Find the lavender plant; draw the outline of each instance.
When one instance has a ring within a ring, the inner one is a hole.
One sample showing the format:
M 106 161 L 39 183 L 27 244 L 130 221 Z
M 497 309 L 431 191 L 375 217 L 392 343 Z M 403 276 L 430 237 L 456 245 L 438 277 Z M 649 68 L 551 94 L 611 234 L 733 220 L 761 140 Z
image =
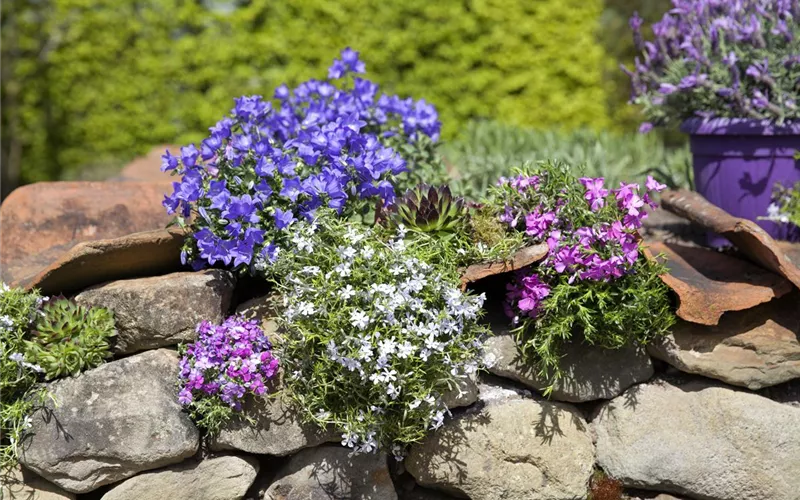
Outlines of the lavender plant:
M 800 93 L 800 3 L 794 0 L 673 0 L 674 8 L 653 26 L 654 40 L 644 40 L 641 31 L 642 20 L 636 14 L 630 21 L 635 43 L 642 56 L 636 58 L 633 70 L 624 69 L 631 78 L 633 102 L 642 105 L 647 121 L 641 125 L 640 131 L 647 132 L 655 125 L 665 125 L 697 116 L 707 118 L 715 117 L 748 118 L 773 121 L 779 124 L 800 118 L 798 98 Z
M 184 248 L 183 260 L 197 267 L 222 263 L 242 272 L 264 271 L 274 261 L 279 250 L 289 237 L 288 227 L 298 219 L 312 220 L 317 210 L 324 207 L 332 209 L 342 217 L 367 216 L 377 206 L 393 204 L 398 190 L 415 185 L 424 177 L 436 177 L 444 172 L 433 149 L 439 136 L 440 125 L 435 108 L 423 100 L 402 99 L 395 95 L 380 94 L 378 85 L 354 75 L 365 73 L 365 66 L 354 50 L 345 49 L 329 69 L 327 81 L 309 80 L 293 90 L 284 85 L 274 91 L 275 105 L 259 96 L 240 97 L 230 115 L 210 128 L 210 136 L 198 147 L 191 145 L 182 148 L 180 156 L 164 155 L 162 169 L 180 174 L 182 179 L 174 184 L 174 192 L 163 201 L 168 212 L 177 214 L 179 224 L 191 215 L 192 234 Z
M 332 425 L 342 433 L 342 444 L 360 452 L 390 450 L 400 457 L 407 445 L 422 439 L 428 430 L 441 426 L 448 409 L 442 401 L 442 394 L 455 386 L 458 379 L 473 373 L 479 368 L 483 354 L 482 340 L 487 331 L 477 324 L 484 298 L 464 294 L 458 289 L 456 277 L 442 275 L 407 244 L 403 228 L 389 240 L 380 229 L 348 224 L 339 218 L 321 216 L 315 223 L 298 222 L 293 252 L 281 255 L 275 265 L 286 278 L 278 285 L 286 305 L 281 321 L 285 333 L 279 350 L 287 391 L 300 408 L 306 419 L 324 427 Z
M 237 411 L 241 410 L 243 399 L 248 395 L 260 396 L 267 392 L 267 382 L 277 374 L 279 360 L 272 355 L 272 345 L 256 321 L 248 321 L 231 316 L 220 325 L 213 325 L 205 320 L 197 326 L 198 340 L 188 345 L 180 345 L 181 355 L 179 381 L 180 390 L 178 398 L 180 403 L 187 408 L 194 421 L 211 435 L 216 434 L 222 425 L 231 419 Z
M 500 220 L 513 232 L 523 232 L 531 243 L 546 242 L 549 248 L 548 256 L 539 265 L 519 271 L 507 288 L 506 312 L 517 326 L 515 333 L 523 353 L 539 363 L 541 375 L 553 379 L 560 377 L 558 361 L 563 344 L 573 338 L 606 348 L 618 348 L 633 342 L 643 343 L 667 331 L 674 321 L 667 289 L 659 277 L 666 269 L 643 255 L 641 241 L 637 231 L 647 214 L 646 206 L 655 207 L 651 195 L 665 187 L 651 178 L 647 181 L 645 193 L 641 193 L 639 185 L 622 183 L 618 189 L 606 189 L 603 178 L 575 178 L 567 165 L 559 162 L 544 162 L 535 167 L 522 168 L 512 179 L 502 179 L 499 186 L 493 190 L 491 199 Z

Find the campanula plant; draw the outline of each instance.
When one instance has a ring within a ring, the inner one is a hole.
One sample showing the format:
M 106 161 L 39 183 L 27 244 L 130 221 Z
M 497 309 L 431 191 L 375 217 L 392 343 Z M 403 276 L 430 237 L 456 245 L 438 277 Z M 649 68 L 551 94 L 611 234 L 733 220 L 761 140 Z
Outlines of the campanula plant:
M 318 208 L 330 208 L 345 219 L 365 213 L 379 205 L 392 205 L 399 189 L 416 184 L 420 175 L 436 171 L 441 166 L 432 150 L 439 136 L 440 126 L 435 108 L 423 100 L 402 99 L 395 95 L 382 94 L 375 83 L 357 76 L 366 72 L 357 52 L 347 48 L 330 68 L 326 80 L 310 80 L 292 89 L 283 84 L 274 91 L 274 103 L 256 95 L 237 98 L 232 113 L 210 128 L 210 136 L 200 144 L 183 147 L 179 156 L 164 154 L 162 169 L 182 176 L 163 202 L 169 213 L 176 213 L 181 224 L 191 216 L 191 236 L 184 247 L 183 260 L 197 268 L 220 263 L 242 272 L 266 271 L 289 236 L 291 225 L 301 219 L 312 220 Z
M 645 40 L 641 32 L 642 20 L 636 14 L 630 21 L 636 45 L 641 52 L 632 70 L 625 69 L 631 79 L 634 103 L 642 104 L 647 121 L 639 129 L 645 133 L 654 125 L 677 123 L 696 116 L 707 118 L 720 117 L 769 120 L 779 124 L 800 118 L 800 82 L 800 3 L 794 0 L 673 0 L 674 8 L 665 14 L 661 21 L 653 25 L 653 40 Z
M 518 271 L 507 287 L 506 312 L 516 326 L 515 332 L 523 353 L 539 363 L 541 374 L 552 379 L 560 375 L 558 361 L 563 344 L 571 339 L 607 348 L 618 348 L 633 342 L 643 343 L 667 331 L 674 321 L 667 289 L 659 277 L 666 269 L 645 257 L 638 229 L 647 215 L 647 208 L 656 206 L 651 196 L 666 187 L 649 177 L 643 191 L 638 184 L 621 183 L 617 189 L 606 185 L 603 178 L 575 177 L 568 166 L 560 162 L 542 162 L 538 166 L 522 168 L 513 178 L 503 179 L 491 193 L 491 204 L 510 231 L 524 234 L 529 243 L 547 243 L 548 255 L 537 265 Z
M 197 326 L 198 338 L 196 342 L 180 346 L 179 401 L 188 411 L 198 425 L 212 435 L 218 432 L 221 426 L 242 409 L 242 402 L 247 395 L 264 395 L 268 389 L 268 381 L 276 375 L 278 368 L 278 359 L 272 354 L 272 345 L 256 321 L 230 317 L 220 325 L 213 325 L 205 320 Z

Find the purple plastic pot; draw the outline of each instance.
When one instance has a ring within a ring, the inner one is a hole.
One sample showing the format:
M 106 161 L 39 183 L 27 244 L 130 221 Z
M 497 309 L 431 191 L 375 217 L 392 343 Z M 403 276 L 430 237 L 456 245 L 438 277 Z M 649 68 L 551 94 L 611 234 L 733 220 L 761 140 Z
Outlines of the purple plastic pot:
M 800 241 L 800 230 L 794 225 L 756 219 L 767 215 L 775 184 L 779 182 L 785 186 L 790 187 L 800 180 L 800 162 L 793 157 L 800 148 L 800 123 L 777 126 L 770 122 L 745 119 L 718 118 L 714 119 L 692 118 L 681 124 L 681 130 L 690 134 L 690 144 L 693 160 L 695 189 L 709 201 L 735 216 L 754 221 L 769 233 L 773 238 L 792 241 Z M 708 244 L 715 247 L 730 245 L 724 237 L 709 233 Z

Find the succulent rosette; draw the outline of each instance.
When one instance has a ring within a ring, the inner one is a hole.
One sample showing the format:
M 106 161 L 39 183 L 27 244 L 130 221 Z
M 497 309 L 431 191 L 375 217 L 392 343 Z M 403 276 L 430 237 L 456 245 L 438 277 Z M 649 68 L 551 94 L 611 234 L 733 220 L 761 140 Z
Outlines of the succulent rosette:
M 181 348 L 182 358 L 180 362 L 179 384 L 180 388 L 178 399 L 183 406 L 187 407 L 199 425 L 213 434 L 236 411 L 241 410 L 243 400 L 247 394 L 259 396 L 267 393 L 267 382 L 277 374 L 279 360 L 272 354 L 272 345 L 256 321 L 247 321 L 237 317 L 230 317 L 220 325 L 214 325 L 207 321 L 201 322 L 197 327 L 198 340 Z
M 639 128 L 644 133 L 656 125 L 680 121 L 697 116 L 704 117 L 750 118 L 781 123 L 800 118 L 798 99 L 800 92 L 800 3 L 793 0 L 673 0 L 673 7 L 660 21 L 652 26 L 653 40 L 645 40 L 641 31 L 642 21 L 636 14 L 630 21 L 637 47 L 641 52 L 631 70 L 625 69 L 632 82 L 632 101 L 643 105 L 647 121 Z
M 319 208 L 330 208 L 345 217 L 366 213 L 377 204 L 393 204 L 398 183 L 415 181 L 415 166 L 418 160 L 430 157 L 441 127 L 435 108 L 423 100 L 402 99 L 394 95 L 381 94 L 376 83 L 354 76 L 365 72 L 365 66 L 355 51 L 346 48 L 330 68 L 327 80 L 310 80 L 293 89 L 283 85 L 276 89 L 273 103 L 257 95 L 238 98 L 231 114 L 209 129 L 211 135 L 199 144 L 182 147 L 179 155 L 164 154 L 162 170 L 174 172 L 182 177 L 164 203 L 168 212 L 176 214 L 182 224 L 190 216 L 192 233 L 183 251 L 183 260 L 197 268 L 220 263 L 243 272 L 264 270 L 273 262 L 293 223 L 300 219 L 312 219 Z

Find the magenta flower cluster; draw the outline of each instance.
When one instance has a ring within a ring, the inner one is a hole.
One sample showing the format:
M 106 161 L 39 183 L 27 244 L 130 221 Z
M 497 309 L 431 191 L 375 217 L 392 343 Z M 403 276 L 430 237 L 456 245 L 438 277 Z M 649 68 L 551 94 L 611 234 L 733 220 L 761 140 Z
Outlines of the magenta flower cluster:
M 214 325 L 205 320 L 197 326 L 198 340 L 188 345 L 180 362 L 180 383 L 179 402 L 183 405 L 189 405 L 201 398 L 216 398 L 236 410 L 241 410 L 241 402 L 246 394 L 262 395 L 266 392 L 265 382 L 275 376 L 278 369 L 278 359 L 272 355 L 272 345 L 256 321 L 248 321 L 235 317 L 230 317 L 220 325 Z
M 509 180 L 503 179 L 500 183 L 511 187 L 516 192 L 517 206 L 506 205 L 500 219 L 513 229 L 523 231 L 533 243 L 547 242 L 549 253 L 534 271 L 521 269 L 507 286 L 506 313 L 511 317 L 537 317 L 551 290 L 551 284 L 558 275 L 567 275 L 569 284 L 579 281 L 611 281 L 630 273 L 640 256 L 640 239 L 637 231 L 647 216 L 646 207 L 656 207 L 651 195 L 667 187 L 649 176 L 643 194 L 638 184 L 621 183 L 618 189 L 607 189 L 602 178 L 579 178 L 579 189 L 560 189 L 544 185 L 549 180 L 547 175 L 523 175 Z M 577 208 L 571 205 L 577 200 L 586 205 Z
M 796 0 L 672 0 L 673 8 L 666 13 L 660 22 L 653 24 L 653 40 L 645 40 L 642 34 L 642 19 L 636 14 L 630 21 L 635 43 L 642 54 L 636 58 L 633 70 L 624 69 L 631 79 L 634 101 L 645 105 L 645 112 L 653 122 L 664 123 L 672 119 L 683 120 L 694 116 L 765 119 L 779 121 L 800 119 L 798 78 L 800 73 L 800 3 Z M 652 123 L 646 121 L 639 130 L 646 132 L 652 128 Z
M 183 260 L 197 268 L 218 263 L 239 269 L 260 270 L 275 260 L 283 231 L 299 218 L 312 219 L 319 208 L 326 207 L 341 213 L 358 200 L 382 201 L 390 205 L 395 197 L 394 177 L 409 170 L 408 159 L 391 146 L 437 141 L 441 125 L 435 108 L 423 100 L 402 99 L 397 96 L 380 93 L 377 84 L 354 75 L 366 72 L 358 53 L 347 48 L 329 69 L 328 80 L 310 80 L 293 89 L 283 85 L 275 90 L 273 102 L 258 95 L 237 98 L 231 114 L 209 129 L 211 134 L 197 146 L 193 144 L 182 148 L 178 157 L 166 152 L 161 170 L 177 172 L 181 177 L 164 201 L 167 212 L 187 217 L 194 213 L 192 224 L 194 245 L 184 251 Z

